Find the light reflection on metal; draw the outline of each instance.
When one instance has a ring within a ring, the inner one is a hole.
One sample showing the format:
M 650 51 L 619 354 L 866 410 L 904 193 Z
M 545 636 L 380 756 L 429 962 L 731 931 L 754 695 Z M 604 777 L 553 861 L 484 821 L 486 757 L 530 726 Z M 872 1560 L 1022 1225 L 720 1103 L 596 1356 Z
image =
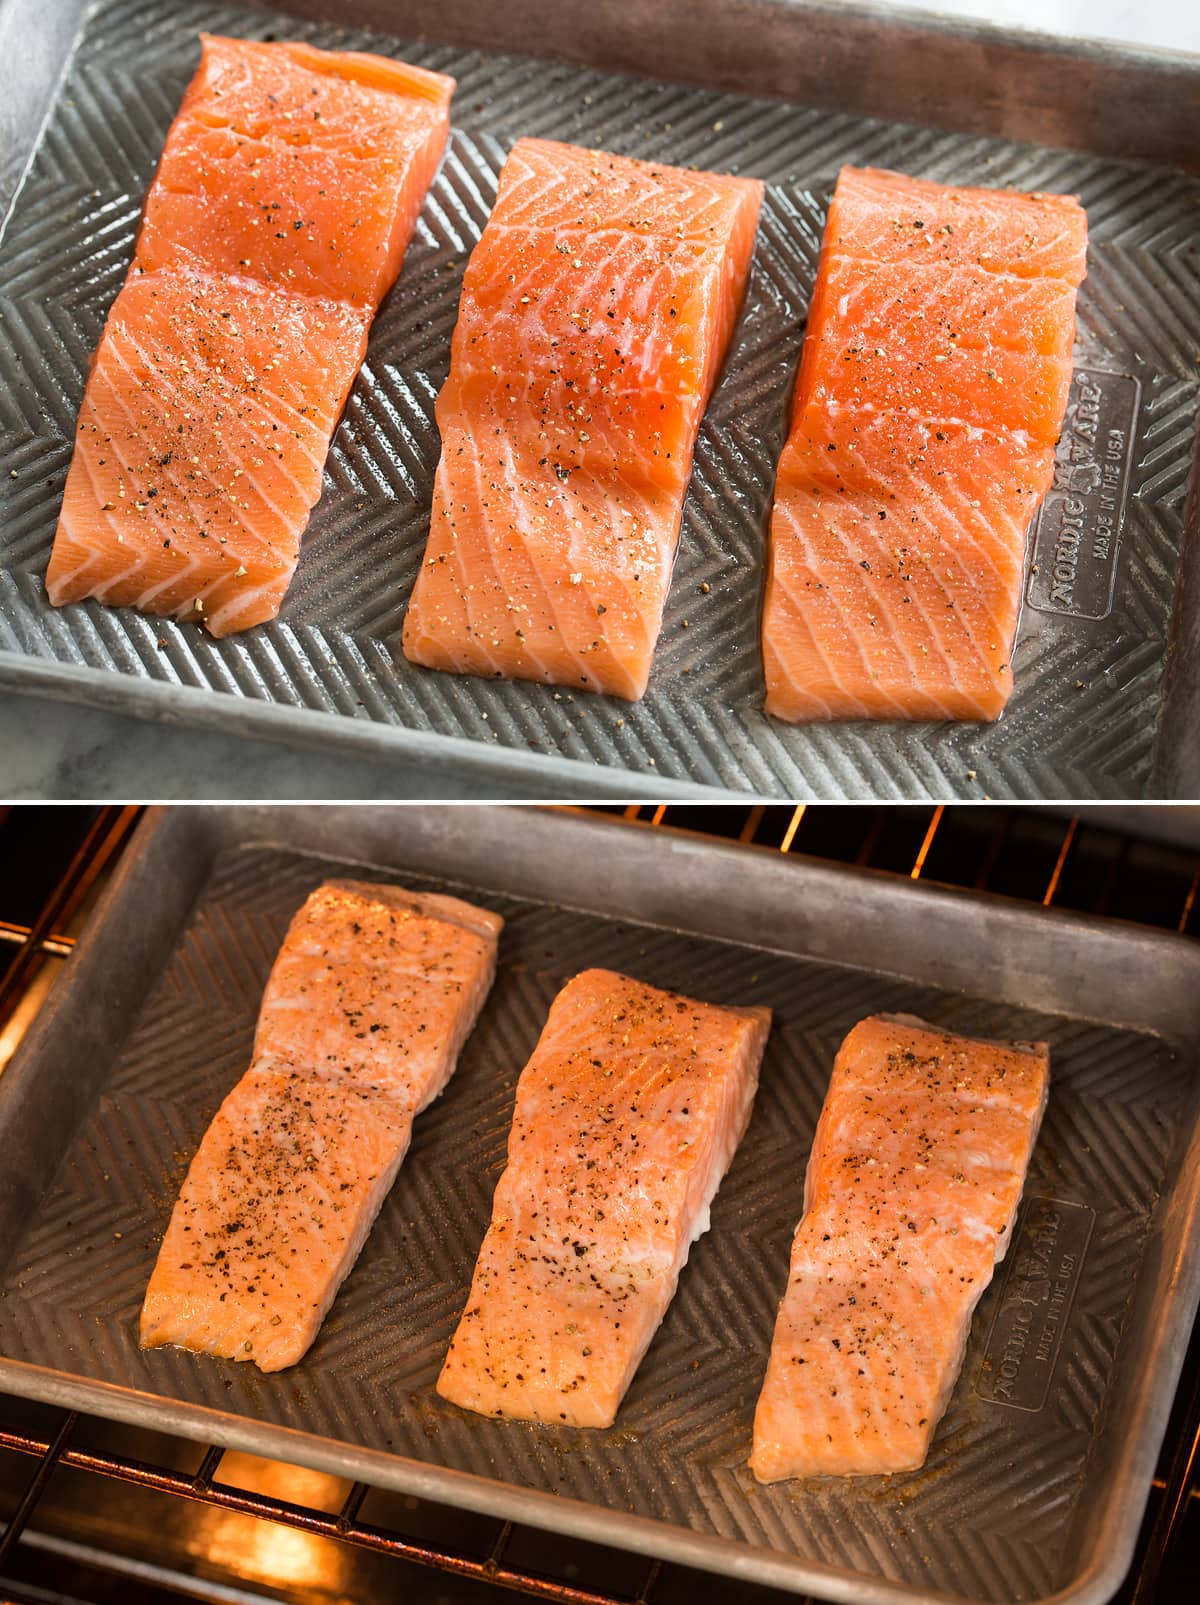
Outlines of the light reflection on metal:
M 754 841 L 765 811 L 764 805 L 755 805 L 750 808 L 746 819 L 739 835 L 739 841 L 743 843 L 750 843 Z
M 73 951 L 75 944 L 75 937 L 57 933 L 46 938 L 41 944 L 43 952 L 55 956 L 66 957 Z M 30 939 L 31 933 L 29 927 L 0 920 L 0 942 L 12 945 L 23 945 Z
M 1186 932 L 1197 897 L 1200 892 L 1200 869 L 1197 869 L 1191 883 L 1177 927 L 1178 932 L 1182 933 Z
M 944 805 L 938 805 L 934 811 L 910 873 L 910 878 L 916 880 L 920 878 L 926 860 L 933 843 L 944 814 Z
M 783 853 L 789 852 L 798 829 L 805 813 L 807 805 L 801 804 L 796 806 L 783 837 L 779 850 Z
M 1055 897 L 1064 868 L 1078 829 L 1079 816 L 1073 816 L 1066 832 L 1045 894 L 1042 900 L 1044 906 L 1049 907 Z
M 5 1069 L 48 995 L 65 961 L 61 958 L 49 958 L 29 984 L 0 1030 L 0 1074 Z

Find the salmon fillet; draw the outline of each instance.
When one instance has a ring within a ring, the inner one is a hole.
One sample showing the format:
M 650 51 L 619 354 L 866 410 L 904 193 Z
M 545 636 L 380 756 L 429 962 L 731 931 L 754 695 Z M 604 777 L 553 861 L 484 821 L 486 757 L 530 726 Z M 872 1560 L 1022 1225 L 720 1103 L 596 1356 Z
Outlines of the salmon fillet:
M 1053 479 L 1054 453 L 1069 396 L 1077 287 L 1085 275 L 1087 216 L 1073 197 L 946 187 L 892 173 L 845 167 L 839 177 L 829 215 L 795 395 L 791 432 L 779 465 L 771 524 L 762 634 L 767 712 L 786 720 L 886 718 L 991 720 L 999 716 L 1011 691 L 1011 657 L 1020 610 L 1027 527 Z
M 171 129 L 146 203 L 131 270 L 109 314 L 89 375 L 46 582 L 54 606 L 90 597 L 156 614 L 198 618 L 218 637 L 276 617 L 296 566 L 302 532 L 321 492 L 325 457 L 346 398 L 364 356 L 372 317 L 396 275 L 447 138 L 452 79 L 382 58 L 202 35 L 202 60 Z
M 558 993 L 531 1059 L 520 1076 L 508 1152 L 469 1296 L 436 1387 L 443 1398 L 483 1414 L 594 1428 L 611 1425 L 632 1377 L 670 1302 L 692 1242 L 709 1227 L 709 1207 L 749 1120 L 771 1011 L 718 1007 L 665 992 L 613 972 L 591 969 L 575 977 Z
M 227 1359 L 254 1361 L 265 1373 L 293 1365 L 304 1356 L 363 1244 L 408 1148 L 414 1117 L 443 1090 L 493 981 L 501 917 L 456 899 L 352 881 L 329 881 L 312 894 L 294 918 L 266 985 L 250 1069 L 223 1102 L 195 1154 L 163 1240 L 141 1313 L 142 1346 L 173 1344 Z
M 644 693 L 662 620 L 698 429 L 727 347 L 747 281 L 763 187 L 756 181 L 674 169 L 536 139 L 521 139 L 503 166 L 496 205 L 466 270 L 449 376 L 436 405 L 443 450 L 436 476 L 429 542 L 404 623 L 403 648 L 411 662 L 451 672 L 529 679 L 595 690 L 634 700 Z
M 952 1035 L 908 1017 L 875 1016 L 859 1023 L 841 1044 L 806 1172 L 804 1212 L 793 1241 L 789 1279 L 755 1416 L 751 1468 L 761 1482 L 828 1474 L 865 1476 L 921 1467 L 961 1367 L 973 1309 L 1007 1247 L 1048 1092 L 1049 1051 L 1045 1044 L 1002 1044 Z

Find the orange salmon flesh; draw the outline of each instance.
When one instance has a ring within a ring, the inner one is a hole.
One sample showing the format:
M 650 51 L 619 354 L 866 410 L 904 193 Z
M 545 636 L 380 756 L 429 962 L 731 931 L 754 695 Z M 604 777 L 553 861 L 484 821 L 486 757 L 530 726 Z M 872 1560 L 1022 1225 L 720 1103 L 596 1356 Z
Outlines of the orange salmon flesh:
M 314 892 L 294 917 L 263 994 L 251 1068 L 222 1103 L 194 1156 L 164 1237 L 141 1312 L 140 1337 L 143 1347 L 171 1344 L 276 1371 L 299 1362 L 311 1346 L 345 1276 L 350 1272 L 407 1151 L 414 1117 L 442 1092 L 493 982 L 501 917 L 456 899 L 352 881 L 331 881 Z
M 991 720 L 999 716 L 1012 689 L 1011 660 L 1021 600 L 1027 529 L 1053 479 L 1055 450 L 1069 395 L 1077 287 L 1085 275 L 1087 222 L 1079 202 L 1064 196 L 953 188 L 882 171 L 845 167 L 831 205 L 795 395 L 791 432 L 779 465 L 772 516 L 762 634 L 767 712 L 786 721 L 853 719 Z
M 1045 1044 L 1000 1044 L 951 1035 L 909 1017 L 875 1016 L 856 1025 L 839 1049 L 807 1166 L 804 1213 L 793 1240 L 789 1278 L 755 1415 L 751 1469 L 761 1482 L 822 1475 L 871 1475 L 916 1469 L 923 1464 L 960 1370 L 973 1310 L 1006 1250 L 1048 1093 L 1049 1053 Z
M 396 276 L 447 139 L 452 79 L 379 57 L 202 35 L 202 60 L 171 129 L 145 205 L 133 263 L 109 315 L 88 379 L 46 582 L 49 599 L 56 607 L 92 596 L 105 603 L 201 621 L 217 637 L 275 618 L 297 565 L 302 532 L 321 492 L 325 457 L 346 398 L 362 361 L 374 312 Z
M 767 1009 L 733 1009 L 697 1002 L 601 969 L 576 975 L 557 995 L 533 1054 L 519 1079 L 506 1168 L 496 1188 L 492 1219 L 478 1257 L 471 1290 L 436 1387 L 444 1399 L 483 1414 L 582 1427 L 608 1427 L 671 1300 L 692 1242 L 708 1228 L 710 1206 L 749 1120 L 771 1016 Z
M 763 187 L 755 181 L 680 170 L 535 139 L 520 139 L 503 167 L 496 205 L 467 267 L 447 380 L 436 405 L 443 450 L 435 480 L 430 537 L 402 630 L 405 655 L 416 664 L 451 672 L 530 679 L 638 700 L 646 688 L 667 596 L 697 433 L 731 335 L 749 272 Z

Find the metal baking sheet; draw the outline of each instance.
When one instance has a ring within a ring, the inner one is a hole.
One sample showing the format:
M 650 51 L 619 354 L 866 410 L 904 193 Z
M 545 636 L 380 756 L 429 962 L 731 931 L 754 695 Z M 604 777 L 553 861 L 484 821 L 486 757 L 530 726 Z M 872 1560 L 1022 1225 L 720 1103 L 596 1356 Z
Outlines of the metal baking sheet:
M 1153 934 L 598 818 L 510 809 L 174 810 L 149 821 L 0 1092 L 0 1387 L 792 1590 L 855 1602 L 1044 1600 L 1098 1605 L 1113 1592 L 1129 1560 L 1198 1296 L 1200 946 Z M 411 1151 L 364 1251 L 305 1361 L 277 1376 L 172 1350 L 137 1349 L 138 1305 L 186 1163 L 218 1102 L 246 1067 L 262 982 L 291 913 L 321 876 L 362 867 L 409 884 L 457 890 L 507 915 L 498 981 L 446 1095 L 419 1120 Z M 612 1430 L 593 1432 L 484 1420 L 440 1401 L 432 1387 L 464 1298 L 503 1158 L 515 1081 L 559 984 L 587 964 L 616 965 L 656 983 L 777 1010 L 753 1120 L 668 1312 Z M 977 1310 L 963 1372 L 925 1468 L 916 1475 L 756 1486 L 746 1467 L 753 1408 L 782 1291 L 813 1130 L 838 1040 L 864 1013 L 912 1009 L 956 1030 L 1051 1041 L 1054 1084 L 1013 1252 Z
M 50 62 L 39 0 L 1 0 L 0 104 L 21 106 L 20 140 L 33 154 L 0 247 L 0 682 L 160 719 L 200 721 L 297 742 L 391 754 L 489 776 L 516 796 L 669 796 L 706 791 L 792 797 L 1123 797 L 1195 793 L 1200 777 L 1193 716 L 1200 703 L 1200 611 L 1180 589 L 1168 698 L 1164 686 L 1200 377 L 1200 260 L 1193 249 L 1200 181 L 1178 169 L 1195 162 L 1200 59 L 1017 39 L 982 26 L 941 26 L 889 12 L 768 0 L 634 5 L 627 0 L 420 5 L 391 0 L 296 4 L 289 16 L 192 0 L 109 0 L 87 14 L 73 50 L 55 6 L 62 55 Z M 298 573 L 278 622 L 215 644 L 199 628 L 88 604 L 50 610 L 42 583 L 89 356 L 130 255 L 142 195 L 197 53 L 198 28 L 393 52 L 457 76 L 453 138 L 396 289 L 385 304 L 329 459 L 325 494 L 306 535 Z M 829 193 L 845 160 L 882 164 L 943 180 L 1078 191 L 1091 216 L 1090 274 L 1080 302 L 1078 373 L 1057 482 L 1035 535 L 1010 708 L 996 726 L 875 724 L 788 727 L 763 715 L 758 630 L 765 522 Z M 518 134 L 531 132 L 659 159 L 758 174 L 769 186 L 753 281 L 725 372 L 701 434 L 671 596 L 648 696 L 637 706 L 547 687 L 446 676 L 409 666 L 398 647 L 401 621 L 424 545 L 438 441 L 432 407 L 446 368 L 463 264 L 486 219 L 502 159 Z M 510 53 L 524 47 L 572 57 L 574 66 Z M 41 134 L 38 123 L 64 55 L 64 75 Z M 663 82 L 597 70 L 613 65 L 661 75 Z

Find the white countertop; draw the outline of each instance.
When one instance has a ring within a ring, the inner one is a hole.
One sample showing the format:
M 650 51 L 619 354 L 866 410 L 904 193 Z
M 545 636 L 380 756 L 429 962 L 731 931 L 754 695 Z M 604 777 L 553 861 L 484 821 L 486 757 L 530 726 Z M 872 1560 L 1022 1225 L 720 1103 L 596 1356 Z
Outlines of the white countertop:
M 928 0 L 918 6 L 900 4 L 900 0 L 875 0 L 880 5 L 980 20 L 1011 28 L 1093 39 L 1106 39 L 1179 50 L 1200 51 L 1200 0 L 1109 0 Z
M 0 798 L 206 799 L 255 798 L 458 797 L 465 794 L 428 768 L 353 760 L 256 741 L 248 742 L 214 732 L 170 728 L 34 698 L 0 692 Z M 1055 33 L 1200 52 L 1200 0 L 962 0 L 932 0 L 918 9 Z M 468 795 L 483 797 L 491 794 L 478 785 Z M 877 1 L 912 11 L 895 0 Z

